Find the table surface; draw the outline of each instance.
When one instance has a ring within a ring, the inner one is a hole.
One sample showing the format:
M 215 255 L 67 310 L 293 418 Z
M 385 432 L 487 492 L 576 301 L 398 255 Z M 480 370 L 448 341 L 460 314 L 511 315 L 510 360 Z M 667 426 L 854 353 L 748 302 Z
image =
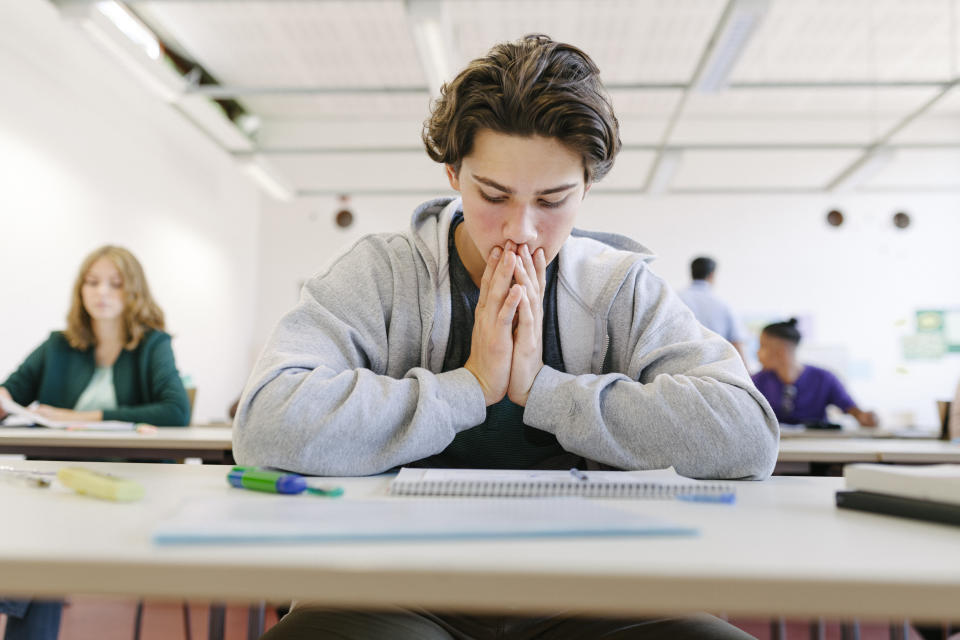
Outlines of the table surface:
M 960 528 L 835 508 L 834 497 L 842 478 L 786 477 L 737 484 L 738 498 L 734 505 L 648 500 L 616 501 L 619 507 L 700 529 L 696 537 L 546 539 L 155 547 L 150 538 L 155 522 L 174 511 L 184 497 L 242 495 L 244 500 L 274 500 L 276 496 L 227 487 L 225 465 L 83 464 L 140 481 L 147 495 L 136 503 L 115 503 L 77 495 L 58 485 L 42 490 L 0 481 L 0 498 L 6 517 L 0 531 L 0 593 L 54 595 L 76 593 L 208 598 L 231 601 L 306 599 L 344 607 L 400 606 L 458 610 L 527 612 L 554 611 L 633 615 L 706 610 L 748 615 L 845 616 L 873 619 L 957 617 L 960 592 Z M 346 487 L 346 500 L 383 496 L 389 476 L 336 480 Z M 17 467 L 52 471 L 66 464 L 48 461 L 3 461 Z
M 232 462 L 232 430 L 229 425 L 215 426 L 196 426 L 187 427 L 158 427 L 154 433 L 140 433 L 133 431 L 70 431 L 37 427 L 0 427 L 0 453 L 21 453 L 30 456 L 64 458 L 155 458 L 159 459 L 193 457 L 198 457 L 217 462 Z
M 916 463 L 960 463 L 960 443 L 939 440 L 908 438 L 904 439 L 805 438 L 781 439 L 778 457 L 779 462 L 814 462 L 837 463 L 866 462 Z
M 0 445 L 30 445 L 43 444 L 53 446 L 72 446 L 80 448 L 118 447 L 165 448 L 182 445 L 191 448 L 224 449 L 232 447 L 232 429 L 218 426 L 192 426 L 188 427 L 159 427 L 148 433 L 141 433 L 131 430 L 105 431 L 86 430 L 72 431 L 39 427 L 0 427 Z
M 41 457 L 45 454 L 81 458 L 88 454 L 92 457 L 181 457 L 200 456 L 212 461 L 229 462 L 224 457 L 232 452 L 232 429 L 227 426 L 197 426 L 187 427 L 160 427 L 152 434 L 142 434 L 131 431 L 68 431 L 40 428 L 0 428 L 0 452 L 21 453 Z M 960 444 L 928 438 L 857 437 L 828 435 L 819 437 L 788 435 L 781 438 L 778 460 L 782 462 L 813 462 L 836 463 L 865 462 L 926 463 L 960 463 Z

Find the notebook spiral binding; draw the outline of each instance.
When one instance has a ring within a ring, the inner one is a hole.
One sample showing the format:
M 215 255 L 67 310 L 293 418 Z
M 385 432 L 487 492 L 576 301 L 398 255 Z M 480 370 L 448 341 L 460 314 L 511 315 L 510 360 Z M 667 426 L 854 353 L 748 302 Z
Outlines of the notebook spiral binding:
M 554 497 L 623 498 L 672 499 L 684 495 L 717 495 L 734 493 L 733 487 L 725 484 L 707 483 L 692 485 L 649 482 L 636 483 L 564 482 L 565 483 L 540 481 L 502 483 L 498 482 L 470 481 L 466 482 L 448 481 L 441 482 L 422 481 L 414 483 L 392 483 L 388 492 L 394 495 L 405 496 L 495 497 L 500 498 Z

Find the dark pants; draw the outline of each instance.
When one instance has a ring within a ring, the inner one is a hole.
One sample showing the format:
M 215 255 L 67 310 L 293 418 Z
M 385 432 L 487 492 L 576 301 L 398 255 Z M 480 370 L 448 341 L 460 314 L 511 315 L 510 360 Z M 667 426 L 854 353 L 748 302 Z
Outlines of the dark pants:
M 731 640 L 746 640 L 752 637 L 734 626 L 708 614 L 698 614 L 685 617 L 637 620 L 556 616 L 536 617 L 445 615 L 414 611 L 368 612 L 343 611 L 305 605 L 299 605 L 263 635 L 261 640 L 303 640 L 312 639 L 351 640 L 378 640 L 384 638 L 395 640 L 573 640 L 578 639 L 629 640 L 681 640 L 686 639 Z
M 7 614 L 6 629 L 3 640 L 55 640 L 58 636 L 61 618 L 62 608 L 62 602 L 55 602 L 31 600 L 0 600 L 0 613 Z

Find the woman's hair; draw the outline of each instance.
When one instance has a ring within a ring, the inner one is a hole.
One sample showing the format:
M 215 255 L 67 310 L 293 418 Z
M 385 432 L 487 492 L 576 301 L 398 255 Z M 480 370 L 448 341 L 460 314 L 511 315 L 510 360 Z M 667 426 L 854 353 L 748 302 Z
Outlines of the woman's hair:
M 148 329 L 163 330 L 165 325 L 163 313 L 152 297 L 141 265 L 131 252 L 119 246 L 106 245 L 97 249 L 88 255 L 81 264 L 72 292 L 70 309 L 67 315 L 67 327 L 64 333 L 70 345 L 77 349 L 84 350 L 96 344 L 96 337 L 93 332 L 90 316 L 83 304 L 81 290 L 88 271 L 97 260 L 104 257 L 108 258 L 118 270 L 123 280 L 124 308 L 122 316 L 125 332 L 125 348 L 129 350 L 135 349 Z
M 763 328 L 762 333 L 791 342 L 795 345 L 799 344 L 801 339 L 801 335 L 796 326 L 798 322 L 796 318 L 790 318 L 788 321 L 775 323 L 768 325 Z
M 474 60 L 450 82 L 443 85 L 440 97 L 433 102 L 431 115 L 424 123 L 422 137 L 428 154 L 434 161 L 451 165 L 458 172 L 463 158 L 470 154 L 476 133 L 484 128 L 507 135 L 553 137 L 583 158 L 585 183 L 598 182 L 610 169 L 621 146 L 618 123 L 608 96 L 599 78 L 599 70 L 587 54 L 572 45 L 556 42 L 544 35 L 533 34 L 516 41 L 495 45 L 485 57 Z

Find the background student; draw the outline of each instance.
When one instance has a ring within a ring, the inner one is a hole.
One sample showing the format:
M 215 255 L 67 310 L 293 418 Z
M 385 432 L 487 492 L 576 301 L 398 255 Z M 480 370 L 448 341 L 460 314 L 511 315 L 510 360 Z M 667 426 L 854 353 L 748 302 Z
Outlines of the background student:
M 189 422 L 189 402 L 176 367 L 169 334 L 164 332 L 164 314 L 152 297 L 141 265 L 129 250 L 109 245 L 97 249 L 84 259 L 74 284 L 66 330 L 52 332 L 3 383 L 0 393 L 25 406 L 37 401 L 36 411 L 47 418 L 65 421 L 116 420 L 166 426 L 184 426 Z
M 572 230 L 585 194 L 610 169 L 620 146 L 618 125 L 594 64 L 580 49 L 534 35 L 520 41 L 498 45 L 445 86 L 422 135 L 430 157 L 444 164 L 450 184 L 462 197 L 428 201 L 414 212 L 411 232 L 368 236 L 304 287 L 300 302 L 276 327 L 245 387 L 234 426 L 234 451 L 239 463 L 267 465 L 321 475 L 360 475 L 381 472 L 400 465 L 512 468 L 614 467 L 628 470 L 673 467 L 690 477 L 765 478 L 775 463 L 778 433 L 775 418 L 730 344 L 702 327 L 667 285 L 645 266 L 650 255 L 636 242 L 621 236 Z M 442 615 L 428 612 L 352 613 L 299 605 L 265 636 L 274 639 L 328 635 L 345 638 L 604 637 L 745 638 L 743 632 L 711 616 L 638 621 L 578 619 L 562 613 L 543 617 Z
M 702 256 L 694 259 L 690 265 L 692 282 L 689 287 L 678 293 L 680 298 L 693 312 L 699 322 L 708 328 L 722 336 L 732 344 L 746 363 L 743 345 L 745 339 L 739 323 L 728 305 L 713 292 L 717 265 L 712 258 Z
M 170 336 L 164 332 L 164 314 L 151 296 L 141 265 L 128 250 L 114 246 L 103 246 L 87 256 L 80 267 L 73 289 L 66 330 L 53 332 L 6 380 L 0 390 L 1 394 L 25 406 L 38 401 L 35 411 L 52 420 L 77 421 L 117 420 L 148 423 L 160 426 L 183 426 L 189 422 L 189 402 L 175 365 Z M 62 605 L 57 602 L 18 600 L 0 600 L 0 613 L 7 613 L 6 640 L 54 640 L 58 635 Z
M 795 317 L 788 321 L 771 324 L 762 329 L 759 349 L 757 355 L 763 370 L 753 376 L 753 381 L 770 403 L 781 423 L 790 424 L 821 423 L 827 420 L 826 407 L 832 405 L 855 417 L 861 426 L 877 426 L 877 417 L 873 412 L 860 410 L 835 375 L 825 369 L 798 362 L 796 351 L 801 338 Z

